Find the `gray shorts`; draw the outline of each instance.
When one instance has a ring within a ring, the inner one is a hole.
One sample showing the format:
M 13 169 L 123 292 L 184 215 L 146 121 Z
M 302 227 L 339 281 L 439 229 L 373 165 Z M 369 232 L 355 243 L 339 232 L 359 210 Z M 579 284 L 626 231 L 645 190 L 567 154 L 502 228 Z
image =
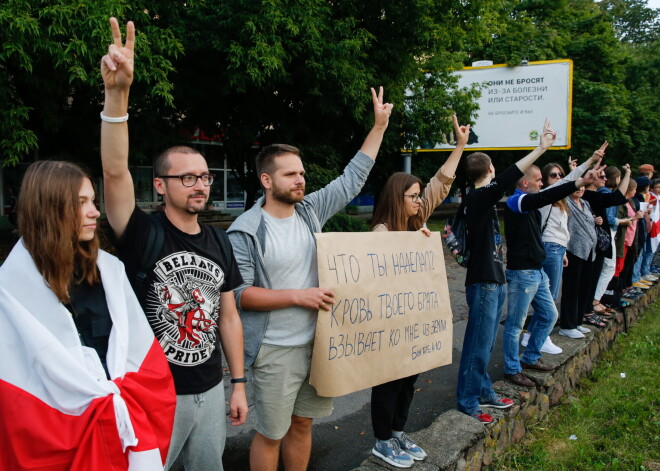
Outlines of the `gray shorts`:
M 165 470 L 169 470 L 174 464 L 180 454 L 185 470 L 199 471 L 212 470 L 223 471 L 222 456 L 225 447 L 226 433 L 225 395 L 223 382 L 220 383 L 202 394 L 177 395 L 177 400 L 174 424 Z
M 311 364 L 312 346 L 285 347 L 262 344 L 252 369 L 255 400 L 255 409 L 257 413 L 257 423 L 255 428 L 259 433 L 272 440 L 279 440 L 286 434 L 290 426 L 292 415 L 307 418 L 319 418 L 329 416 L 333 410 L 333 402 L 332 398 L 318 396 L 314 387 L 309 384 L 309 373 Z

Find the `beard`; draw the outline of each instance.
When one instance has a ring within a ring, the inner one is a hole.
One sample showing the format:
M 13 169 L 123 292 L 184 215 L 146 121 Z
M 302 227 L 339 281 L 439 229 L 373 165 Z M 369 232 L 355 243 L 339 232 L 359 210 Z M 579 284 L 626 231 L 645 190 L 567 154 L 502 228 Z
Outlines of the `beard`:
M 275 185 L 274 185 L 272 189 L 272 198 L 280 202 L 288 204 L 294 204 L 302 202 L 305 196 L 304 187 L 298 187 L 293 190 L 302 190 L 302 193 L 299 195 L 294 195 L 291 190 L 284 190 Z
M 208 199 L 208 195 L 203 192 L 196 192 L 188 197 L 188 200 L 185 209 L 189 214 L 197 214 L 204 210 L 205 210 Z M 197 202 L 196 200 L 192 199 L 200 196 L 204 198 L 203 202 Z

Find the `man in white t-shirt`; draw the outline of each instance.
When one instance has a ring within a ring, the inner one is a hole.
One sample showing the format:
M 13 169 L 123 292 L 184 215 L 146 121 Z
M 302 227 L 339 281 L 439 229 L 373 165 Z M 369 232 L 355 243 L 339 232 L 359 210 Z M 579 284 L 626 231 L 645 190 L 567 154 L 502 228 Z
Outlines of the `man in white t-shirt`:
M 372 88 L 375 124 L 359 151 L 346 167 L 343 174 L 320 190 L 305 196 L 305 173 L 299 150 L 292 146 L 281 144 L 270 145 L 261 150 L 256 160 L 257 172 L 265 195 L 233 223 L 228 232 L 244 282 L 235 292 L 244 330 L 246 367 L 252 367 L 257 420 L 256 431 L 250 450 L 250 470 L 277 470 L 280 448 L 286 470 L 306 470 L 310 455 L 312 420 L 332 413 L 332 399 L 318 396 L 314 387 L 308 383 L 317 312 L 329 310 L 334 301 L 334 293 L 318 286 L 315 233 L 320 231 L 327 220 L 355 197 L 363 186 L 374 163 L 392 110 L 392 104 L 383 103 L 382 87 L 378 96 Z

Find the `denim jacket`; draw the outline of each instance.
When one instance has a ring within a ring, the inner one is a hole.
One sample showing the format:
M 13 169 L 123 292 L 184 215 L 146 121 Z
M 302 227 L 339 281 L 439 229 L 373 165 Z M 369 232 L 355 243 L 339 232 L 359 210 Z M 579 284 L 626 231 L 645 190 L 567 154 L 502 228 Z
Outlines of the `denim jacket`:
M 234 290 L 238 310 L 242 320 L 244 335 L 245 365 L 249 367 L 254 363 L 267 329 L 270 312 L 246 310 L 241 307 L 241 296 L 246 288 L 256 286 L 270 289 L 271 283 L 267 270 L 264 264 L 263 249 L 265 245 L 266 230 L 261 211 L 266 198 L 262 197 L 251 208 L 236 219 L 227 231 L 244 283 Z M 354 158 L 350 161 L 340 176 L 321 189 L 306 196 L 302 202 L 295 205 L 295 210 L 301 216 L 312 233 L 319 233 L 327 220 L 344 207 L 357 195 L 365 183 L 374 162 L 369 156 L 359 151 Z

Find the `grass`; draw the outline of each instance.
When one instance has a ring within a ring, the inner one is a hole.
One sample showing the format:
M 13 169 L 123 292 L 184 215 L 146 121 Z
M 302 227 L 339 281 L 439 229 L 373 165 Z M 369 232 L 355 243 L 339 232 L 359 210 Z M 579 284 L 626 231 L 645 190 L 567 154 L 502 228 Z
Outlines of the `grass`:
M 660 376 L 658 366 L 660 362 L 660 300 L 647 308 L 644 318 L 626 334 L 621 334 L 612 349 L 604 354 L 590 377 L 582 380 L 578 389 L 542 421 L 530 427 L 522 443 L 508 449 L 493 465 L 493 469 L 504 470 L 536 470 L 540 471 L 581 470 L 660 470 Z
M 430 218 L 427 222 L 427 227 L 433 232 L 441 232 L 441 234 L 444 230 L 444 227 L 446 223 L 446 218 Z

